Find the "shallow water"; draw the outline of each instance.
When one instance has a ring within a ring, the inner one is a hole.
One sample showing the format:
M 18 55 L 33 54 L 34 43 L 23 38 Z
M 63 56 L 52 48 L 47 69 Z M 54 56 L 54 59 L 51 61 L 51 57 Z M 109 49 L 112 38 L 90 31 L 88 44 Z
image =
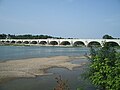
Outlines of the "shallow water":
M 34 58 L 44 57 L 57 56 L 81 56 L 87 53 L 89 53 L 89 48 L 75 47 L 49 47 L 41 46 L 43 47 L 39 46 L 0 46 L 0 60 L 12 60 L 19 59 Z
M 8 83 L 0 85 L 0 90 L 53 90 L 53 89 L 56 85 L 57 84 L 55 78 L 59 76 L 60 74 L 64 80 L 68 80 L 68 84 L 70 88 L 70 90 L 76 90 L 77 87 L 82 87 L 83 89 L 84 90 L 95 90 L 95 88 L 90 84 L 88 80 L 85 80 L 81 77 L 80 76 L 84 71 L 85 73 L 85 67 L 83 66 L 84 67 L 77 68 L 72 71 L 68 70 L 64 68 L 52 68 L 46 71 L 49 73 L 53 73 L 54 74 L 50 75 L 34 78 L 26 78 L 18 79 L 11 81 L 8 82 Z
M 89 61 L 86 59 L 79 59 L 81 60 L 77 59 L 76 60 L 72 60 L 71 63 L 74 64 L 79 64 L 84 63 Z

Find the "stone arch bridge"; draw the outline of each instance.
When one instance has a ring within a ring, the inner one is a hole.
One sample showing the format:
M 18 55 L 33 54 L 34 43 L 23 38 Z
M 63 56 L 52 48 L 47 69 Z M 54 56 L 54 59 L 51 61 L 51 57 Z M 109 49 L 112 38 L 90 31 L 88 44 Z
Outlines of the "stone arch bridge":
M 6 44 L 19 44 L 34 45 L 32 44 L 36 45 L 40 45 L 49 46 L 47 45 L 51 46 L 49 45 L 56 46 L 67 46 L 65 45 L 70 46 L 84 46 L 88 47 L 89 46 L 94 46 L 92 45 L 97 46 L 95 45 L 99 46 L 97 45 L 102 46 L 103 46 L 104 43 L 108 43 L 112 44 L 116 46 L 120 46 L 120 39 L 0 39 L 0 45 L 1 43 Z

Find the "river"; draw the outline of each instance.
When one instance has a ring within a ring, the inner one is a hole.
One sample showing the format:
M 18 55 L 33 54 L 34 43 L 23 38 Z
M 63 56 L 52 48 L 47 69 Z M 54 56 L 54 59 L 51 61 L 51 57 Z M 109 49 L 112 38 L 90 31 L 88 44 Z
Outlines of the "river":
M 53 47 L 49 46 L 48 47 L 44 46 L 0 46 L 0 60 L 12 60 L 21 59 L 36 58 L 46 57 L 57 56 L 81 56 L 87 53 L 89 53 L 89 48 L 83 47 L 85 48 L 79 47 L 55 47 L 57 46 Z
M 64 68 L 51 68 L 46 71 L 48 73 L 52 73 L 52 74 L 45 76 L 39 76 L 35 78 L 20 78 L 6 82 L 7 83 L 0 84 L 0 90 L 54 90 L 52 89 L 56 86 L 56 82 L 55 77 L 59 76 L 60 75 L 64 78 L 62 79 L 68 80 L 68 84 L 70 88 L 70 90 L 76 90 L 77 87 L 82 87 L 83 89 L 84 90 L 95 90 L 94 86 L 87 80 L 84 80 L 82 76 L 81 78 L 81 74 L 83 74 L 86 70 L 87 66 L 85 65 L 82 66 L 78 68 L 76 68 L 71 71 Z M 37 46 L 0 46 L 0 61 L 15 60 L 21 59 L 36 58 L 48 57 L 59 56 L 82 56 L 86 54 L 89 54 L 89 48 L 83 47 L 49 47 L 41 46 L 43 47 Z M 79 64 L 83 62 L 88 62 L 88 60 L 84 59 L 80 60 L 75 60 L 70 63 Z

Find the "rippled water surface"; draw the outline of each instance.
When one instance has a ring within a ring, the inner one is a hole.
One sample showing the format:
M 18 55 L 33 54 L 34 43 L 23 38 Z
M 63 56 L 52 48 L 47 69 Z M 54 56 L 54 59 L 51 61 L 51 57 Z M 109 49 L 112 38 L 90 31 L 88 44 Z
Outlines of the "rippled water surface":
M 0 46 L 0 60 L 10 60 L 17 59 L 32 58 L 46 57 L 53 56 L 78 56 L 83 55 L 87 53 L 89 53 L 89 48 L 75 47 L 46 47 L 42 46 L 44 47 L 36 46 Z

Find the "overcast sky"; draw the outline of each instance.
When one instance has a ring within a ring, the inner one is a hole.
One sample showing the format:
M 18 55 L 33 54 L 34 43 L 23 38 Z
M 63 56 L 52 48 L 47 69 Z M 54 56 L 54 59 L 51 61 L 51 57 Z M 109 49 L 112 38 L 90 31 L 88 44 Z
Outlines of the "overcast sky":
M 108 34 L 113 36 L 114 37 L 119 37 L 120 39 L 120 0 L 0 0 L 0 33 L 11 34 L 42 34 L 56 36 L 62 37 L 81 38 L 102 38 L 103 35 Z

